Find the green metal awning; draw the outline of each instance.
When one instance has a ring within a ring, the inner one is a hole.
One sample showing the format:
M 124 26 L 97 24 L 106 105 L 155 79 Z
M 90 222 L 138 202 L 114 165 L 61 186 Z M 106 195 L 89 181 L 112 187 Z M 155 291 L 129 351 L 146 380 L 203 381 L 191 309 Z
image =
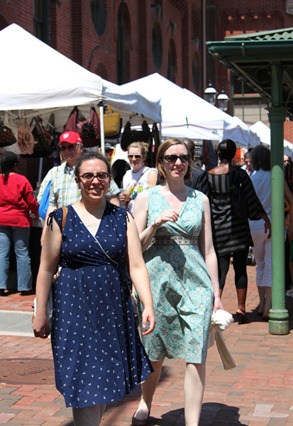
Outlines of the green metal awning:
M 268 105 L 274 106 L 275 102 L 280 102 L 280 97 L 282 105 L 287 111 L 287 115 L 293 118 L 293 28 L 287 28 L 273 31 L 263 32 L 227 37 L 222 41 L 210 41 L 206 42 L 209 52 L 236 75 L 244 80 L 267 101 Z M 272 69 L 273 65 L 277 67 L 280 78 L 280 92 L 273 94 L 277 89 L 272 82 Z

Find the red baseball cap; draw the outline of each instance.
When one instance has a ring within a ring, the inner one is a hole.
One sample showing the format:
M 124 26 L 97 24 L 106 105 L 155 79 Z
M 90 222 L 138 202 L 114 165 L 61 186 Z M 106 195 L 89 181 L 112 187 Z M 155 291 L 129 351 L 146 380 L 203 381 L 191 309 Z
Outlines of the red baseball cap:
M 79 134 L 75 132 L 71 131 L 66 131 L 61 134 L 59 138 L 59 144 L 63 143 L 74 144 L 81 142 L 82 144 L 82 140 Z

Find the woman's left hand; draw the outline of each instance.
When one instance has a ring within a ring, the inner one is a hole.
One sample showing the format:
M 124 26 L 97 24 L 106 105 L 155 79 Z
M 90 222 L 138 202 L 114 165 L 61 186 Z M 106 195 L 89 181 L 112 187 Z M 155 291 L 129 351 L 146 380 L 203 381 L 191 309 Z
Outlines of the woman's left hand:
M 224 308 L 220 298 L 220 296 L 216 296 L 214 299 L 213 312 L 215 312 L 219 309 L 225 310 L 224 309 Z
M 155 324 L 155 316 L 152 308 L 145 308 L 142 313 L 142 321 L 141 326 L 142 334 L 145 335 L 149 334 L 154 330 Z

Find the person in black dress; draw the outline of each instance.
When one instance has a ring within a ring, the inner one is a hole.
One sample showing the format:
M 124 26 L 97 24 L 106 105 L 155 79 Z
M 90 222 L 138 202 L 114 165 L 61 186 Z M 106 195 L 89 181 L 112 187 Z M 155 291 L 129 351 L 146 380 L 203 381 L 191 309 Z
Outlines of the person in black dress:
M 208 172 L 208 176 L 211 192 L 211 203 L 213 234 L 213 240 L 218 262 L 220 291 L 222 295 L 230 263 L 230 258 L 233 257 L 233 265 L 235 273 L 235 284 L 236 288 L 238 305 L 236 311 L 237 322 L 240 324 L 248 323 L 248 319 L 246 315 L 247 277 L 247 273 L 246 264 L 249 247 L 253 245 L 248 219 L 253 220 L 263 219 L 265 222 L 265 232 L 269 231 L 268 238 L 270 234 L 270 221 L 256 194 L 252 183 L 247 173 L 243 170 L 232 165 L 232 160 L 236 153 L 236 145 L 234 141 L 228 139 L 222 141 L 218 147 L 218 155 L 220 162 L 219 166 L 212 169 Z M 240 217 L 232 206 L 231 188 L 234 180 L 234 186 L 239 186 L 239 191 L 241 191 L 242 198 L 247 210 L 247 217 Z M 238 185 L 236 182 L 236 172 L 239 179 Z

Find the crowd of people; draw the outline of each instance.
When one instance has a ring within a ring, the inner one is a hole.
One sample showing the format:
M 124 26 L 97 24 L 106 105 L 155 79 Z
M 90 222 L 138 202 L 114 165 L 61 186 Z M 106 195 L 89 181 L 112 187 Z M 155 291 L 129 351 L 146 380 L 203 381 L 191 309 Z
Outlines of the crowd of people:
M 69 131 L 61 134 L 59 141 L 60 165 L 51 169 L 43 180 L 37 200 L 27 179 L 16 173 L 17 155 L 8 152 L 1 157 L 0 198 L 0 296 L 5 295 L 7 290 L 10 245 L 14 247 L 17 261 L 18 289 L 23 295 L 32 293 L 30 262 L 28 252 L 29 233 L 32 217 L 38 217 L 38 206 L 47 184 L 49 188 L 48 205 L 41 238 L 41 257 L 36 286 L 36 307 L 33 328 L 36 337 L 51 338 L 57 389 L 63 394 L 66 406 L 71 407 L 75 426 L 95 426 L 100 424 L 106 404 L 118 402 L 135 387 L 141 384 L 141 398 L 132 418 L 132 425 L 143 426 L 148 424 L 152 403 L 165 358 L 183 358 L 186 364 L 184 386 L 185 424 L 191 426 L 199 425 L 205 382 L 205 366 L 212 313 L 224 308 L 221 300 L 229 267 L 232 259 L 235 276 L 236 295 L 235 318 L 239 325 L 249 323 L 246 311 L 248 250 L 252 248 L 256 263 L 256 283 L 259 295 L 258 313 L 267 322 L 271 305 L 271 243 L 270 153 L 268 149 L 260 146 L 245 155 L 244 170 L 232 163 L 237 149 L 234 140 L 224 140 L 217 147 L 218 165 L 206 172 L 195 165 L 195 146 L 192 140 L 170 138 L 161 143 L 157 152 L 155 169 L 147 165 L 148 145 L 139 141 L 129 144 L 127 151 L 129 167 L 123 166 L 116 184 L 111 168 L 109 151 L 107 156 L 84 148 L 79 134 Z M 290 224 L 293 220 L 293 209 L 290 209 L 287 232 L 290 243 L 291 278 L 293 282 L 293 234 Z M 286 197 L 293 206 L 292 185 L 288 172 L 284 186 Z M 53 303 L 52 318 L 48 316 L 47 306 L 52 295 Z M 241 198 L 241 211 L 237 208 Z

